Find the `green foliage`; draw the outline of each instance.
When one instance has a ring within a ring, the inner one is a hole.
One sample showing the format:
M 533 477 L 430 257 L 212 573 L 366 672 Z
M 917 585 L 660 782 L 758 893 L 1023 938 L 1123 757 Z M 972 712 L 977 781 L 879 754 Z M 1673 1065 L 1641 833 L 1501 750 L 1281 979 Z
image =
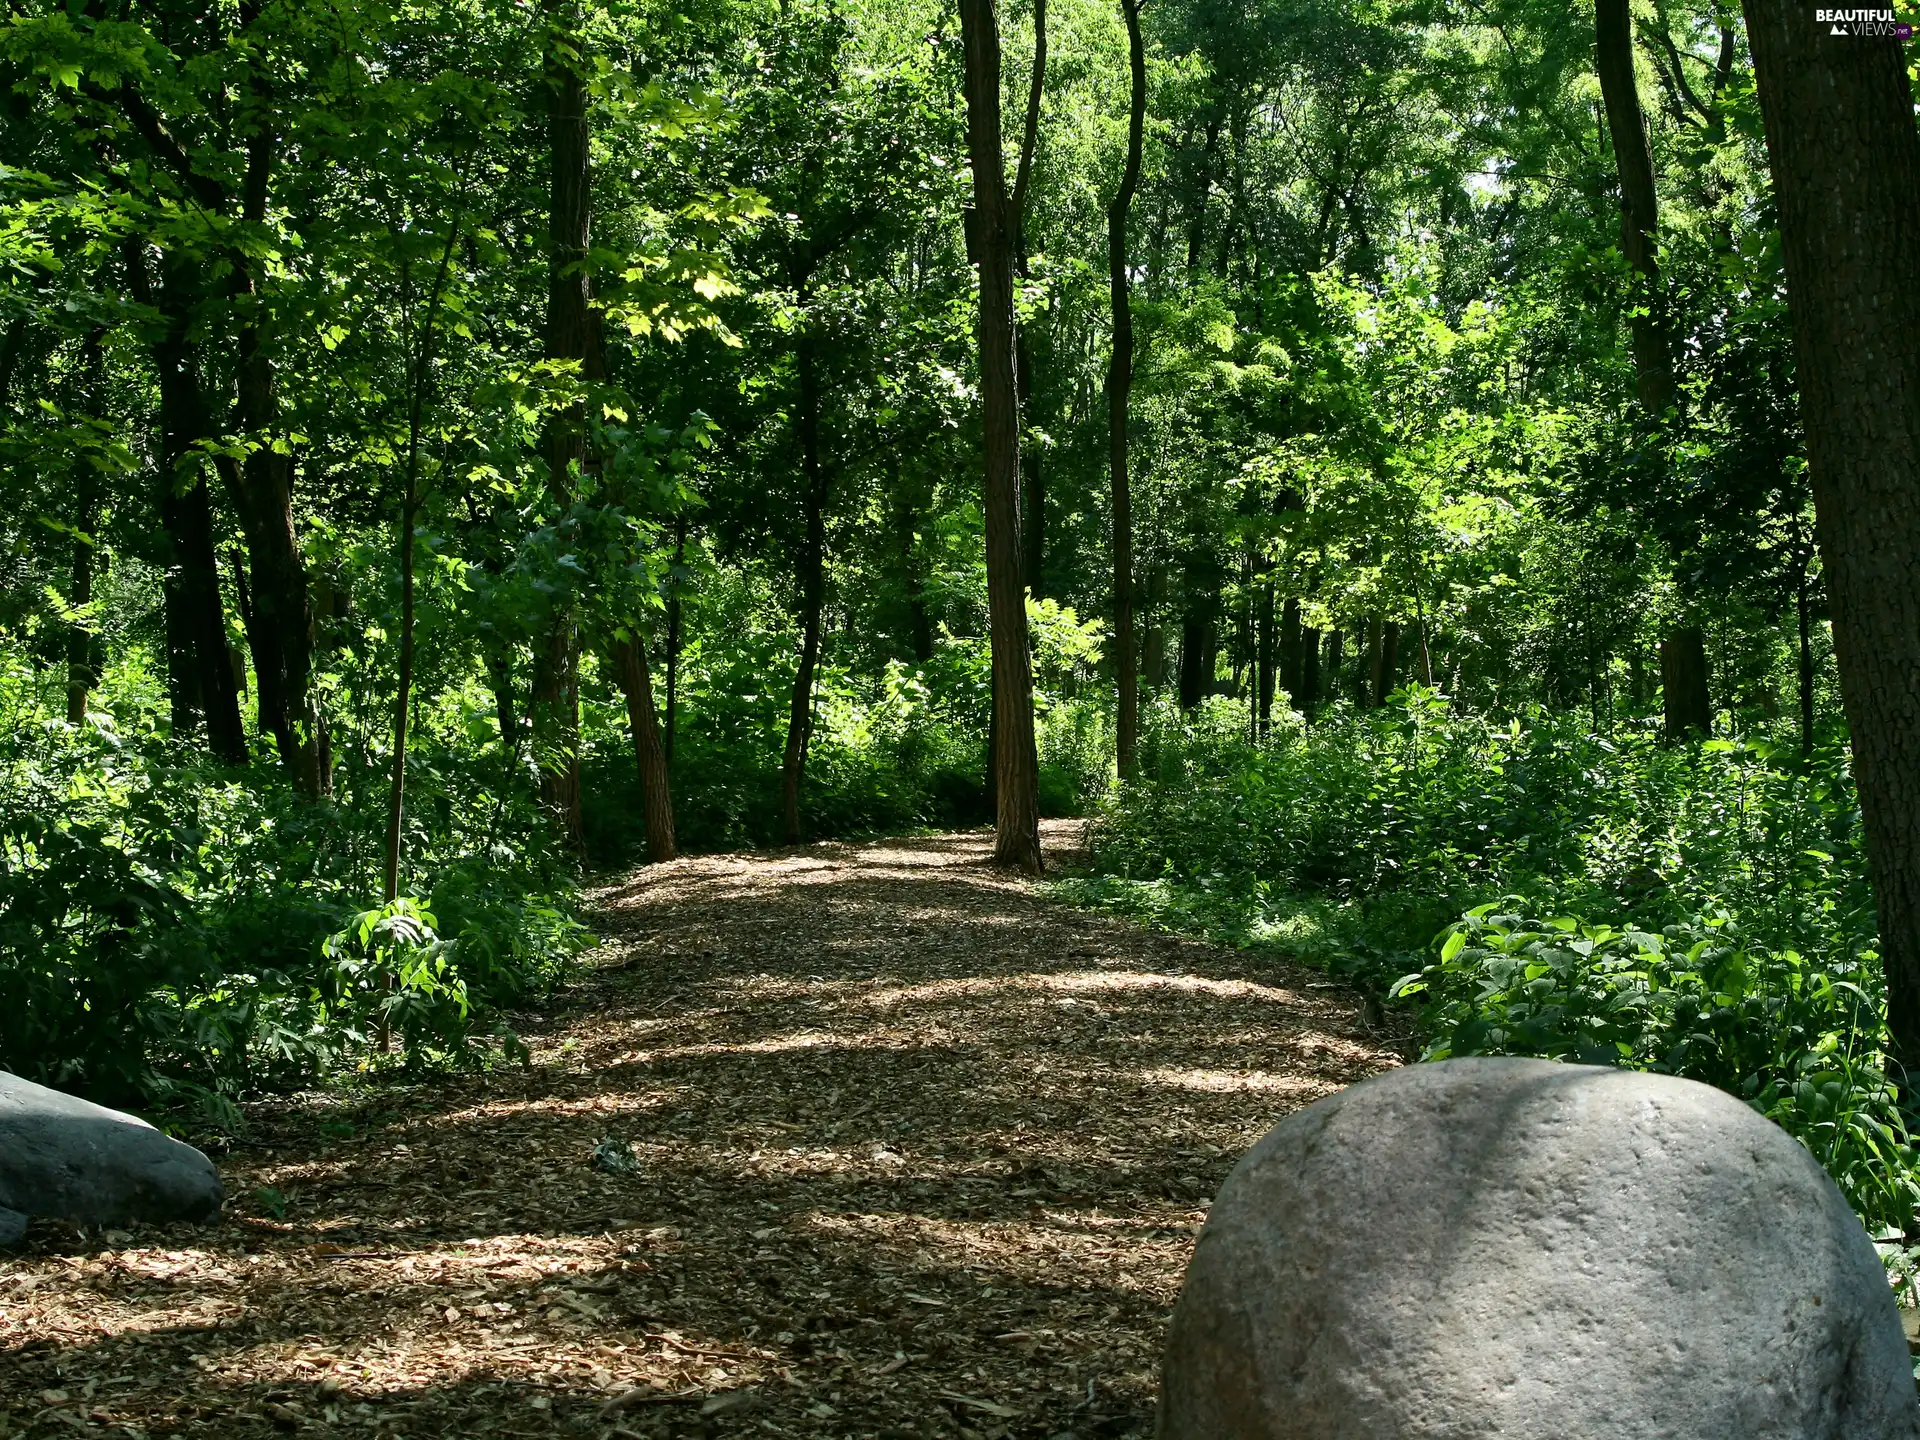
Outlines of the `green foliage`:
M 0 690 L 10 723 L 0 757 L 0 988 L 17 1002 L 0 1009 L 0 1068 L 108 1100 L 152 1106 L 197 1099 L 215 1119 L 230 1116 L 229 1100 L 263 1086 L 311 1080 L 347 1064 L 382 1063 L 369 1046 L 380 1015 L 389 1015 L 407 1065 L 475 1063 L 516 1043 L 496 1030 L 499 1006 L 547 988 L 585 941 L 564 869 L 497 840 L 487 845 L 485 766 L 426 767 L 478 803 L 448 810 L 446 830 L 418 833 L 441 921 L 412 901 L 368 910 L 354 898 L 377 888 L 378 840 L 353 798 L 357 785 L 379 785 L 379 773 L 342 765 L 337 799 L 315 807 L 279 784 L 250 784 L 143 727 L 137 709 L 125 730 L 103 711 L 79 729 L 32 715 L 25 677 L 16 672 Z
M 1426 1056 L 1518 1054 L 1649 1069 L 1695 1078 L 1739 1095 L 1803 1140 L 1872 1225 L 1907 1228 L 1920 1198 L 1920 1162 L 1884 1071 L 1884 997 L 1857 814 L 1838 756 L 1804 767 L 1764 742 L 1666 746 L 1644 731 L 1603 734 L 1542 714 L 1504 726 L 1457 713 L 1435 692 L 1412 686 L 1378 712 L 1339 711 L 1312 728 L 1286 727 L 1261 746 L 1244 741 L 1244 710 L 1218 705 L 1189 718 L 1161 712 L 1143 751 L 1144 779 L 1113 797 L 1093 830 L 1098 877 L 1066 886 L 1073 898 L 1245 945 L 1271 947 L 1345 972 L 1412 1008 Z
M 1872 1228 L 1906 1230 L 1920 1205 L 1920 1158 L 1884 1070 L 1880 1047 L 1883 984 L 1874 951 L 1829 956 L 1818 966 L 1796 951 L 1751 943 L 1725 913 L 1668 925 L 1660 932 L 1585 925 L 1563 916 L 1538 924 L 1483 904 L 1449 929 L 1434 964 L 1395 983 L 1392 994 L 1416 1002 L 1428 1060 L 1475 1054 L 1515 1054 L 1653 1070 L 1703 1081 L 1740 1096 L 1800 1139 L 1834 1177 Z

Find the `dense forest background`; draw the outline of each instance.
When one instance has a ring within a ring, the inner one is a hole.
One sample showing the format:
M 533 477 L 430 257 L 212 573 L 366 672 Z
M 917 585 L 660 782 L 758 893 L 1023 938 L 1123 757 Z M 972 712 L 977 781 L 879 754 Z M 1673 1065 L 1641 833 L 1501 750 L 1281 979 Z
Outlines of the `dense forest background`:
M 1058 882 L 1080 901 L 1315 958 L 1413 1011 L 1428 1053 L 1530 1052 L 1675 1070 L 1739 1092 L 1802 1136 L 1876 1225 L 1910 1225 L 1920 1176 L 1888 1081 L 1878 942 L 1837 687 L 1761 113 L 1741 16 L 1723 3 L 1019 0 L 998 15 L 1007 217 L 985 213 L 970 165 L 961 16 L 921 1 L 650 4 L 159 2 L 18 6 L 0 34 L 0 466 L 0 1065 L 110 1099 L 207 1104 L 328 1073 L 511 1057 L 501 1008 L 547 987 L 585 943 L 579 877 L 651 856 L 994 819 L 992 670 L 975 264 L 1010 246 L 1019 416 L 1016 560 L 1031 661 L 1038 809 L 1093 818 L 1095 872 Z

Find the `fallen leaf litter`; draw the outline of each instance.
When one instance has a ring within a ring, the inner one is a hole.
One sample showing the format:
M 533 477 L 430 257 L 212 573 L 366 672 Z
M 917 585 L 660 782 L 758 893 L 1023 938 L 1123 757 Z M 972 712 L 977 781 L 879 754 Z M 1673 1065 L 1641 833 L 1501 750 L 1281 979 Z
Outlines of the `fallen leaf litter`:
M 688 860 L 639 872 L 593 895 L 605 943 L 571 989 L 522 1022 L 532 1066 L 384 1089 L 351 1102 L 320 1094 L 250 1108 L 247 1141 L 221 1157 L 231 1207 L 221 1227 L 80 1235 L 43 1221 L 0 1267 L 0 1440 L 85 1433 L 133 1435 L 961 1437 L 965 1440 L 1087 1440 L 1149 1432 L 1157 1348 L 1206 1201 L 1243 1150 L 1285 1113 L 1396 1062 L 1390 1038 L 1370 1035 L 1354 998 L 1303 971 L 1062 907 L 985 864 L 987 837 L 977 833 Z M 1067 822 L 1048 823 L 1056 852 L 1077 838 Z

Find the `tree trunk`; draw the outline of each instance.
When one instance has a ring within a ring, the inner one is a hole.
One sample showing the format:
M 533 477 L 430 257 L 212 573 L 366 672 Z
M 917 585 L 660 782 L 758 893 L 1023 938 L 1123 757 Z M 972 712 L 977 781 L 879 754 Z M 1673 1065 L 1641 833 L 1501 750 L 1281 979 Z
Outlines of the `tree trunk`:
M 1363 707 L 1375 707 L 1379 704 L 1378 696 L 1382 694 L 1383 626 L 1379 617 L 1369 617 L 1366 623 L 1366 647 L 1364 667 L 1356 677 L 1356 696 Z
M 188 734 L 204 719 L 210 752 L 225 763 L 245 764 L 247 747 L 220 593 L 211 504 L 197 445 L 214 434 L 199 375 L 197 356 L 188 338 L 193 310 L 186 267 L 177 259 L 163 260 L 162 285 L 156 297 L 148 278 L 144 247 L 131 241 L 126 248 L 129 289 L 136 301 L 159 309 L 163 328 L 151 347 L 158 378 L 160 431 L 156 482 L 158 512 L 168 554 L 163 587 L 173 725 L 176 734 Z
M 1220 568 L 1217 557 L 1209 551 L 1195 551 L 1188 554 L 1183 575 L 1184 604 L 1182 622 L 1179 686 L 1179 704 L 1188 711 L 1197 708 L 1212 690 L 1217 646 L 1217 620 L 1219 608 Z
M 1116 730 L 1118 768 L 1123 779 L 1134 773 L 1138 718 L 1138 676 L 1134 629 L 1132 527 L 1128 432 L 1134 346 L 1127 253 L 1129 214 L 1141 167 L 1145 102 L 1144 50 L 1139 21 L 1139 0 L 1120 0 L 1129 42 L 1130 99 L 1127 147 L 1121 181 L 1107 211 L 1112 342 L 1108 380 L 1115 665 L 1117 670 L 1118 710 Z
M 1000 115 L 1000 54 L 994 0 L 960 0 L 969 150 L 979 237 L 979 341 L 983 427 L 985 524 L 995 715 L 996 863 L 1039 874 L 1041 866 L 1031 666 L 1019 534 L 1019 416 L 1015 374 L 1013 294 L 1014 217 L 1010 214 L 1003 170 Z
M 1388 621 L 1380 627 L 1379 647 L 1376 653 L 1372 702 L 1375 708 L 1383 707 L 1397 684 L 1400 626 L 1397 621 Z
M 1298 597 L 1289 597 L 1284 603 L 1280 628 L 1278 669 L 1280 686 L 1288 698 L 1290 708 L 1303 708 L 1301 699 L 1302 639 L 1301 609 Z
M 1834 36 L 1788 0 L 1744 0 L 1770 159 L 1797 354 L 1801 410 L 1839 673 L 1877 902 L 1895 1075 L 1904 1084 L 1920 1063 L 1920 291 L 1920 152 L 1903 44 L 1893 37 Z
M 814 686 L 821 645 L 821 624 L 825 586 L 825 514 L 827 481 L 819 450 L 820 399 L 813 336 L 803 329 L 795 346 L 799 393 L 797 411 L 804 487 L 804 527 L 797 565 L 803 642 L 791 695 L 782 771 L 782 831 L 785 844 L 798 845 L 803 839 L 800 803 L 804 764 L 812 727 Z M 804 310 L 807 295 L 803 288 L 800 301 Z
M 578 363 L 583 378 L 592 379 L 598 353 L 590 303 L 592 282 L 586 266 L 591 240 L 590 136 L 578 17 L 561 0 L 548 0 L 544 83 L 548 108 L 549 194 L 548 281 L 545 358 Z M 536 645 L 531 707 L 542 800 L 559 827 L 566 846 L 577 855 L 585 854 L 579 767 L 578 634 L 571 603 L 561 600 L 549 618 L 544 643 Z M 586 460 L 585 408 L 575 405 L 548 417 L 543 447 L 554 497 L 563 506 L 573 499 L 577 475 Z
M 1636 290 L 1629 316 L 1639 400 L 1649 419 L 1660 424 L 1674 408 L 1677 399 L 1671 346 L 1657 253 L 1658 199 L 1643 113 L 1635 78 L 1630 0 L 1596 0 L 1596 60 L 1621 192 L 1621 250 L 1634 273 Z M 1670 670 L 1678 689 L 1697 710 L 1709 706 L 1704 652 L 1689 639 L 1684 625 L 1663 640 L 1663 671 Z M 1668 725 L 1669 738 L 1679 739 L 1686 731 Z
M 1674 405 L 1674 383 L 1670 344 L 1666 329 L 1657 253 L 1658 205 L 1649 145 L 1635 78 L 1630 0 L 1596 0 L 1596 49 L 1597 67 L 1621 192 L 1621 249 L 1637 279 L 1630 329 L 1641 404 L 1656 422 Z
M 331 778 L 322 768 L 321 718 L 311 688 L 313 624 L 304 565 L 292 515 L 292 459 L 280 449 L 275 365 L 267 344 L 265 302 L 256 262 L 235 250 L 231 283 L 237 314 L 236 398 L 238 427 L 254 442 L 243 462 L 222 465 L 247 542 L 252 600 L 247 633 L 254 660 L 258 727 L 273 736 L 282 760 L 300 793 L 312 799 L 330 792 Z M 264 224 L 278 137 L 264 118 L 248 139 L 241 198 L 243 218 L 254 224 Z M 271 113 L 261 90 L 261 113 Z
M 1814 686 L 1815 674 L 1811 630 L 1810 580 L 1808 559 L 1802 555 L 1797 566 L 1795 591 L 1798 651 L 1797 655 L 1798 705 L 1802 758 L 1810 758 L 1814 742 L 1815 699 Z
M 905 493 L 903 480 L 896 464 L 894 479 L 895 532 L 902 583 L 908 614 L 909 643 L 916 662 L 925 665 L 933 657 L 933 635 L 931 617 L 926 603 L 924 582 L 915 550 L 918 508 L 912 497 Z
M 400 524 L 396 539 L 401 583 L 401 622 L 385 857 L 384 898 L 390 904 L 398 898 L 403 854 L 406 766 L 415 661 L 415 555 L 416 531 L 421 501 L 420 476 L 421 440 L 431 382 L 435 334 L 446 278 L 460 228 L 457 215 L 449 216 L 448 232 L 429 291 L 417 338 L 410 347 L 408 430 Z M 391 1042 L 388 1021 L 384 1013 L 380 1024 L 379 1047 L 384 1052 Z
M 1336 627 L 1331 632 L 1328 638 L 1326 692 L 1329 697 L 1337 700 L 1341 692 L 1341 673 L 1344 661 L 1344 631 Z
M 630 732 L 642 789 L 643 818 L 650 862 L 658 863 L 674 859 L 677 853 L 667 757 L 660 738 L 645 647 L 636 630 L 630 638 L 616 639 L 613 649 L 614 668 L 626 702 Z
M 677 723 L 679 666 L 682 643 L 682 578 L 685 567 L 685 551 L 687 535 L 687 519 L 683 513 L 676 516 L 674 566 L 667 594 L 666 679 L 666 702 L 664 732 L 664 759 L 670 774 L 674 754 Z
M 1263 739 L 1269 736 L 1276 677 L 1276 647 L 1273 581 L 1263 578 L 1260 582 L 1256 625 L 1257 714 L 1256 736 Z
M 1669 633 L 1661 642 L 1660 652 L 1665 732 L 1676 740 L 1692 735 L 1699 739 L 1711 734 L 1711 708 L 1707 680 L 1706 656 L 1703 632 L 1698 627 L 1681 627 Z
M 1310 723 L 1317 707 L 1320 687 L 1320 654 L 1321 632 L 1311 627 L 1303 627 L 1301 634 L 1302 644 L 1302 659 L 1299 692 L 1295 702 L 1303 715 Z
M 1023 131 L 1012 201 L 1016 273 L 1023 282 L 1030 278 L 1029 250 L 1025 228 L 1029 184 L 1035 155 L 1044 85 L 1048 41 L 1046 0 L 1034 0 L 1035 49 L 1030 75 Z M 1045 482 L 1042 451 L 1038 443 L 1021 444 L 1023 564 L 1027 589 L 1036 600 L 1044 595 Z M 1026 325 L 1016 322 L 1016 375 L 1018 407 L 1023 427 L 1030 412 L 1032 392 L 1032 358 Z
M 76 612 L 86 610 L 93 598 L 94 556 L 99 520 L 98 474 L 84 459 L 76 467 L 73 481 L 75 500 L 74 534 L 71 541 L 68 608 Z M 96 658 L 98 642 L 88 620 L 84 617 L 69 624 L 66 647 L 67 669 L 67 720 L 74 725 L 84 721 L 89 693 L 98 681 Z M 90 331 L 83 343 L 81 369 L 85 390 L 84 404 L 88 414 L 104 415 L 105 396 L 104 365 L 99 330 Z

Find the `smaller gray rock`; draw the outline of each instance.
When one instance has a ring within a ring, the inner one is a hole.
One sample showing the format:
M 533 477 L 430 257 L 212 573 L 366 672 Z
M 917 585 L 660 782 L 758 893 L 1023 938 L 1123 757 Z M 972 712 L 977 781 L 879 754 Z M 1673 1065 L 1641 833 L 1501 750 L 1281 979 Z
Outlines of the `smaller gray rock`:
M 41 1215 L 97 1226 L 135 1222 L 206 1221 L 219 1213 L 225 1194 L 214 1164 L 199 1150 L 167 1136 L 139 1118 L 0 1072 L 0 1244 L 12 1244 L 24 1232 L 26 1216 Z

